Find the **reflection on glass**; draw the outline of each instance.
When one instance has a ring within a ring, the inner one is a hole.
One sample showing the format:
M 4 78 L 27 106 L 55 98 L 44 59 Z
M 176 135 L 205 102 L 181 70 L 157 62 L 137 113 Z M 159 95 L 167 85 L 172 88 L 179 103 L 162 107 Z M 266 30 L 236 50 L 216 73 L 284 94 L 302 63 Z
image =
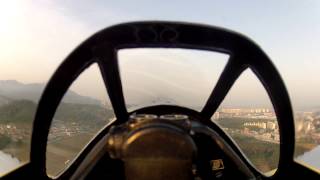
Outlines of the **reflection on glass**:
M 271 175 L 278 166 L 279 156 L 279 132 L 277 120 L 271 103 L 265 90 L 258 80 L 250 70 L 247 70 L 241 75 L 232 88 L 224 101 L 220 106 L 217 112 L 213 115 L 212 119 L 220 125 L 230 136 L 234 140 L 251 163 L 259 170 L 269 175 Z
M 108 100 L 100 74 L 96 65 L 92 65 L 89 69 L 84 72 L 74 83 L 64 97 L 57 110 L 50 128 L 50 131 L 48 141 L 46 159 L 47 173 L 51 176 L 56 176 L 72 163 L 75 158 L 92 138 L 106 125 L 114 119 L 114 114 L 109 102 L 104 102 Z M 94 83 L 94 85 L 90 85 L 90 83 Z
M 230 55 L 207 51 L 183 49 L 171 48 L 135 48 L 133 49 L 123 49 L 118 52 L 118 60 L 125 99 L 127 108 L 130 110 L 134 110 L 145 106 L 165 104 L 173 104 L 201 110 L 205 103 L 226 63 Z

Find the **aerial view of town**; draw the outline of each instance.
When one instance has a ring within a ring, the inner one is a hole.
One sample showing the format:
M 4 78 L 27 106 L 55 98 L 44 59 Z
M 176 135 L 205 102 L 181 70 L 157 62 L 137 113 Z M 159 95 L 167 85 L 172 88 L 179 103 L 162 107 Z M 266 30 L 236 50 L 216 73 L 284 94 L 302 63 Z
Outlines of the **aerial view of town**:
M 230 134 L 239 134 L 255 138 L 259 140 L 268 142 L 279 143 L 279 131 L 276 116 L 274 111 L 268 108 L 223 108 L 214 114 L 213 119 L 218 122 L 222 126 L 224 130 Z M 295 111 L 295 120 L 296 136 L 297 140 L 304 139 L 308 139 L 309 142 L 316 144 L 320 144 L 320 108 L 319 110 L 307 111 Z M 232 122 L 230 121 L 232 118 Z
M 320 179 L 320 0 L 220 1 L 216 0 L 194 1 L 119 1 L 3 0 L 0 8 L 0 179 L 46 178 L 55 179 L 162 179 Z M 284 115 L 279 125 L 275 103 L 285 110 L 291 105 L 294 127 L 286 127 L 286 120 L 293 121 Z M 157 121 L 140 121 L 140 116 L 133 119 L 134 114 L 143 112 L 159 115 Z M 179 121 L 164 120 L 163 115 L 170 115 Z M 180 128 L 180 121 L 184 128 L 181 134 Z M 39 121 L 34 124 L 35 116 Z
M 220 108 L 211 119 L 216 122 L 228 133 L 257 168 L 264 172 L 269 171 L 277 167 L 279 152 L 279 130 L 275 114 L 272 109 L 264 108 Z M 54 119 L 50 132 L 48 142 L 47 163 L 49 173 L 56 174 L 71 162 L 81 150 L 99 130 L 113 118 L 113 115 L 106 115 L 110 118 L 101 121 L 96 118 L 102 118 L 103 108 L 97 106 L 68 104 L 63 109 L 71 111 L 76 109 L 71 106 L 75 106 L 79 113 L 86 113 L 87 118 L 92 116 L 95 121 L 87 121 L 83 118 L 84 114 L 75 116 L 60 110 L 56 116 L 61 119 Z M 1 121 L 0 126 L 0 133 L 1 137 L 0 146 L 1 151 L 10 154 L 22 162 L 27 160 L 29 155 L 29 141 L 31 133 L 31 127 L 25 123 L 7 122 Z M 296 155 L 297 157 L 311 150 L 320 143 L 320 123 L 319 112 L 304 111 L 295 113 L 297 138 L 296 143 Z M 15 102 L 16 106 L 24 104 L 30 107 L 35 106 L 32 102 L 24 101 Z M 94 111 L 99 115 L 94 117 L 90 109 L 93 107 L 100 110 Z
M 279 130 L 275 112 L 270 108 L 222 108 L 213 115 L 212 119 L 220 125 L 235 141 L 240 147 L 246 156 L 251 160 L 253 164 L 257 166 L 259 170 L 266 172 L 277 167 L 279 155 Z M 320 109 L 311 109 L 313 110 L 301 111 L 296 111 L 294 115 L 295 119 L 296 136 L 295 155 L 296 158 L 311 150 L 320 144 Z
M 62 103 L 59 108 L 56 114 L 51 127 L 48 139 L 47 156 L 48 173 L 52 174 L 56 174 L 64 169 L 70 161 L 74 159 L 76 156 L 94 136 L 100 130 L 110 122 L 111 122 L 114 116 L 113 111 L 105 108 L 99 105 L 77 104 Z M 29 157 L 33 115 L 35 111 L 36 105 L 34 102 L 26 100 L 21 100 L 17 101 L 13 101 L 0 107 L 0 151 L 10 155 L 15 158 L 20 162 L 28 161 Z M 10 115 L 11 121 L 5 121 L 4 119 L 6 115 Z M 3 110 L 8 110 L 9 107 L 12 110 L 5 114 Z
M 92 98 L 80 95 L 74 92 L 70 91 L 63 99 L 56 112 L 49 132 L 47 151 L 47 173 L 53 176 L 64 170 L 75 158 L 92 138 L 104 127 L 114 119 L 113 111 L 109 103 L 103 103 Z M 245 108 L 241 107 L 220 107 L 212 117 L 212 121 L 217 123 L 234 141 L 240 148 L 246 157 L 262 172 L 269 172 L 277 167 L 279 159 L 279 131 L 277 119 L 273 109 L 264 107 Z M 19 93 L 23 97 L 20 97 L 16 94 L 12 95 L 10 90 L 7 94 L 0 94 L 0 156 L 8 156 L 16 163 L 13 167 L 29 160 L 30 144 L 33 118 L 37 107 L 37 99 L 31 94 L 27 94 L 25 89 Z M 320 109 L 313 108 L 294 112 L 295 121 L 296 135 L 295 156 L 298 160 L 305 153 L 311 151 L 320 144 Z M 29 88 L 33 88 L 37 89 L 39 85 L 27 85 L 14 81 L 0 81 L 2 87 L 6 86 L 13 86 L 17 89 Z

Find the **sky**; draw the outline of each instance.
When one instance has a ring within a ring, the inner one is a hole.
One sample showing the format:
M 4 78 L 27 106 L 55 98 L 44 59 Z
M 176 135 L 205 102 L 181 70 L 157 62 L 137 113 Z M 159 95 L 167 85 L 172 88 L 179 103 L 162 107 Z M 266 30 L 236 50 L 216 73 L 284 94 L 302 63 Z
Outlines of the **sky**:
M 270 57 L 280 72 L 284 80 L 295 108 L 306 106 L 320 106 L 320 82 L 319 78 L 320 58 L 319 52 L 320 46 L 320 1 L 315 0 L 259 1 L 198 1 L 171 1 L 166 3 L 162 1 L 64 1 L 60 0 L 52 1 L 46 0 L 38 1 L 10 0 L 12 1 L 0 1 L 0 79 L 14 79 L 25 83 L 46 82 L 65 57 L 80 43 L 99 30 L 118 23 L 142 20 L 160 20 L 183 21 L 207 24 L 227 28 L 241 33 L 253 39 Z M 249 70 L 243 74 L 232 89 L 225 102 L 226 105 L 239 105 L 242 103 L 267 104 L 266 93 Z M 107 99 L 96 65 L 84 73 L 71 88 L 82 95 L 89 95 L 101 99 Z M 130 75 L 122 75 L 123 81 L 127 83 L 125 93 L 133 102 L 144 96 L 143 91 L 135 87 Z M 173 87 L 177 86 L 176 81 L 164 75 L 156 78 L 164 83 L 156 89 L 166 89 L 174 98 Z M 197 93 L 192 93 L 195 97 L 180 103 L 187 104 L 194 100 L 197 105 L 204 102 L 203 97 L 213 85 L 207 85 Z M 149 92 L 149 97 L 156 97 L 159 91 L 152 90 L 151 81 L 141 81 L 140 86 L 146 87 L 145 92 Z M 182 84 L 186 92 L 192 92 L 193 86 L 188 85 L 186 81 L 197 82 L 193 77 L 189 77 Z M 182 52 L 179 52 L 167 58 L 179 63 Z M 123 65 L 131 74 L 135 67 L 127 61 L 127 65 Z M 134 59 L 134 53 L 121 56 L 124 59 Z M 153 77 L 146 67 L 145 73 L 149 79 Z M 209 64 L 203 59 L 202 68 Z M 207 82 L 208 78 L 204 78 L 199 82 Z M 183 74 L 189 73 L 180 68 Z M 136 71 L 132 73 L 136 75 L 140 73 Z M 145 52 L 145 57 L 149 57 Z M 192 57 L 197 57 L 197 53 Z

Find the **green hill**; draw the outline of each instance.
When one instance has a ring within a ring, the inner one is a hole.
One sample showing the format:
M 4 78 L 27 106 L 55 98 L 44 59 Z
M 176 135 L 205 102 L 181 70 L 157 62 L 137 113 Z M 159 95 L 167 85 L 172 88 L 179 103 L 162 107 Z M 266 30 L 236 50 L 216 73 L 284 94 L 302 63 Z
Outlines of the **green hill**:
M 8 123 L 19 124 L 23 124 L 27 125 L 28 124 L 32 124 L 33 118 L 34 118 L 34 114 L 36 110 L 36 105 L 34 102 L 27 100 L 15 100 L 17 101 L 12 101 L 0 107 L 0 123 Z
M 30 100 L 14 100 L 0 106 L 0 125 L 2 129 L 0 129 L 2 134 L 0 134 L 0 150 L 10 154 L 16 157 L 21 161 L 24 161 L 28 160 L 29 154 L 30 142 L 30 138 L 33 121 L 37 106 L 37 104 Z M 110 118 L 114 117 L 113 111 L 99 105 L 89 104 L 81 104 L 61 103 L 58 108 L 54 117 L 53 125 L 58 122 L 70 128 L 74 122 L 81 129 L 88 129 L 91 131 L 85 131 L 95 133 L 105 125 L 106 125 Z M 81 138 L 83 141 L 78 140 L 80 144 L 84 142 L 87 143 L 88 140 Z M 90 139 L 92 136 L 86 135 Z M 7 128 L 9 124 L 11 128 Z M 72 137 L 65 137 L 70 139 Z M 80 136 L 80 134 L 74 137 Z M 79 148 L 81 148 L 85 145 L 83 145 Z M 15 126 L 15 128 L 11 127 Z
M 54 118 L 65 121 L 87 122 L 91 122 L 95 123 L 100 122 L 113 117 L 113 111 L 98 105 L 88 104 L 81 104 L 61 103 L 58 108 Z M 27 100 L 16 100 L 8 103 L 0 107 L 0 124 L 9 123 L 18 124 L 22 124 L 26 125 L 29 124 L 31 125 L 34 118 L 34 113 L 35 115 L 37 105 L 33 101 Z
M 90 122 L 97 123 L 101 122 L 105 123 L 105 121 L 113 117 L 114 117 L 113 110 L 110 110 L 98 105 L 88 104 L 77 104 L 65 103 L 61 103 L 58 108 L 57 110 L 54 118 L 57 119 L 65 121 L 73 121 L 86 123 Z

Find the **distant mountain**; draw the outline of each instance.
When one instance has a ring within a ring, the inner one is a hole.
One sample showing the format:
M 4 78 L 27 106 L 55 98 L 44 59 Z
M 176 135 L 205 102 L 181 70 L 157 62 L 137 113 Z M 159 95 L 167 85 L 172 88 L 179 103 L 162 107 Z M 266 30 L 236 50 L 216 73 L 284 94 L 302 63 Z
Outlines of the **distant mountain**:
M 65 103 L 61 103 L 56 111 L 55 118 L 60 120 L 72 122 L 73 121 L 80 123 L 86 124 L 90 123 L 95 124 L 99 124 L 105 125 L 105 121 L 113 117 L 114 117 L 112 110 L 103 107 L 98 105 L 90 104 L 81 104 Z M 32 125 L 32 123 L 37 106 L 35 102 L 28 100 L 13 100 L 7 104 L 0 107 L 0 123 L 12 123 L 18 125 Z
M 11 99 L 4 96 L 0 95 L 0 106 L 3 105 L 8 104 L 11 100 Z
M 8 103 L 8 101 L 12 100 L 16 100 L 23 99 L 34 101 L 34 102 L 38 102 L 40 98 L 45 87 L 45 84 L 41 83 L 36 83 L 26 84 L 19 82 L 15 80 L 0 80 L 0 105 L 2 105 Z M 90 104 L 101 105 L 101 101 L 98 100 L 87 96 L 82 96 L 71 90 L 69 90 L 63 99 L 63 102 L 67 103 L 86 104 Z

